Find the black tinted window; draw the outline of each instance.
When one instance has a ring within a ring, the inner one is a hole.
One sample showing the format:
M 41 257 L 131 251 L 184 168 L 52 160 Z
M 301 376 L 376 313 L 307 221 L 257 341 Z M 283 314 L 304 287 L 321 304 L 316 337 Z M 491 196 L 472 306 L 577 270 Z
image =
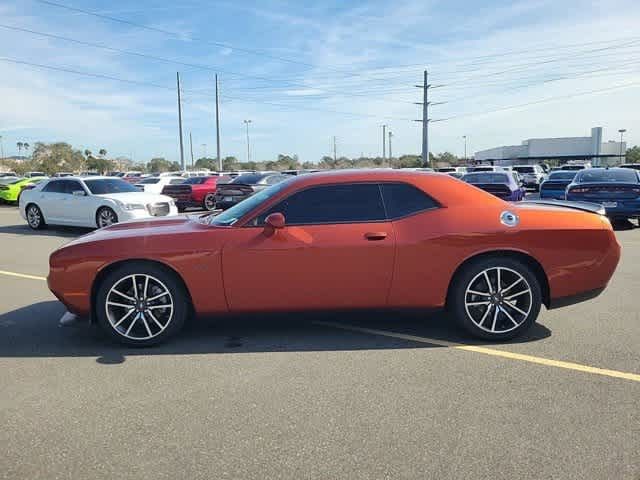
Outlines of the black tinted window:
M 235 177 L 230 183 L 243 184 L 247 184 L 252 185 L 257 184 L 266 177 L 270 174 L 258 173 L 250 173 L 248 174 L 243 174 Z
M 44 192 L 57 193 L 64 193 L 64 185 L 65 181 L 59 180 L 61 181 L 51 181 L 47 183 L 43 189 Z
M 84 189 L 81 184 L 77 181 L 64 181 L 65 184 L 63 193 L 69 194 L 73 194 L 74 191 L 83 191 L 84 193 Z
M 382 184 L 382 189 L 387 215 L 390 219 L 399 218 L 417 212 L 437 207 L 438 205 L 434 200 L 423 192 L 411 185 L 399 183 Z
M 263 224 L 267 215 L 274 212 L 280 212 L 284 214 L 287 225 L 302 224 L 341 223 L 375 221 L 384 220 L 385 214 L 379 187 L 375 184 L 345 184 L 315 187 L 304 190 L 294 194 L 273 207 L 258 219 L 258 224 Z

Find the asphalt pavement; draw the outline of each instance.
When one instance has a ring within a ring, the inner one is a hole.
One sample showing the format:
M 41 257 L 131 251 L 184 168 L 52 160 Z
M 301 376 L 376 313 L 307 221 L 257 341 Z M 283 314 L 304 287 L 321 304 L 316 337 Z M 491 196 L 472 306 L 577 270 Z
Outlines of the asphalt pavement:
M 0 207 L 0 479 L 62 478 L 319 479 L 640 479 L 640 227 L 621 225 L 616 233 L 623 247 L 622 261 L 607 291 L 590 302 L 543 313 L 529 335 L 506 344 L 475 343 L 448 323 L 443 316 L 385 312 L 303 315 L 261 315 L 193 320 L 182 335 L 157 348 L 137 350 L 110 344 L 96 329 L 83 323 L 60 327 L 58 320 L 65 309 L 46 289 L 47 259 L 52 250 L 87 230 L 56 227 L 33 233 L 12 207 Z

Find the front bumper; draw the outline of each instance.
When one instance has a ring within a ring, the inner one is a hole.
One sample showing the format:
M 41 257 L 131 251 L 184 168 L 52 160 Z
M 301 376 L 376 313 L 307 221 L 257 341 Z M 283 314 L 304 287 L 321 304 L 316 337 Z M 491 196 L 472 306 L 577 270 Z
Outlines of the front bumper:
M 178 210 L 177 206 L 173 205 L 169 207 L 169 211 L 167 215 L 159 215 L 157 216 L 153 215 L 146 209 L 127 210 L 119 208 L 116 212 L 119 221 L 142 220 L 152 218 L 160 218 L 178 215 Z

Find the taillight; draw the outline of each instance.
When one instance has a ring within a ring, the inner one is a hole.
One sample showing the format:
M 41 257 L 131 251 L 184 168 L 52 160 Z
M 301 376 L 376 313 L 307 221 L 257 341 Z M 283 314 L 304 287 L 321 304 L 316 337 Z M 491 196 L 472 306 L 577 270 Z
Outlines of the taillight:
M 589 189 L 584 187 L 576 187 L 569 190 L 569 193 L 585 193 L 589 191 Z

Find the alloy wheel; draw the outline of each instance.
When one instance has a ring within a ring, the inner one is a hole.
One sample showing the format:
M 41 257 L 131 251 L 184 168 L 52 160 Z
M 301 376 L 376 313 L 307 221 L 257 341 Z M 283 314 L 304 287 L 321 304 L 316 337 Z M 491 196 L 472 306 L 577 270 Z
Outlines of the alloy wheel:
M 205 208 L 210 211 L 215 209 L 215 196 L 211 194 L 209 194 L 205 196 L 204 203 Z
M 112 210 L 105 208 L 100 211 L 98 215 L 98 226 L 101 228 L 109 226 L 115 223 L 117 223 L 117 219 L 115 214 Z
M 28 223 L 31 228 L 36 229 L 40 227 L 42 220 L 42 216 L 40 211 L 38 207 L 32 204 L 27 211 L 27 219 Z
M 533 303 L 533 296 L 531 287 L 523 275 L 512 269 L 504 267 L 492 267 L 484 270 L 476 275 L 468 284 L 465 293 L 465 309 L 469 318 L 478 328 L 493 334 L 500 334 L 509 332 L 517 328 L 527 320 L 531 311 Z
M 155 277 L 145 274 L 132 274 L 124 277 L 115 283 L 107 293 L 105 305 L 106 316 L 113 330 L 127 339 L 136 341 L 152 339 L 162 333 L 171 323 L 174 313 L 174 305 L 173 296 L 165 284 Z

